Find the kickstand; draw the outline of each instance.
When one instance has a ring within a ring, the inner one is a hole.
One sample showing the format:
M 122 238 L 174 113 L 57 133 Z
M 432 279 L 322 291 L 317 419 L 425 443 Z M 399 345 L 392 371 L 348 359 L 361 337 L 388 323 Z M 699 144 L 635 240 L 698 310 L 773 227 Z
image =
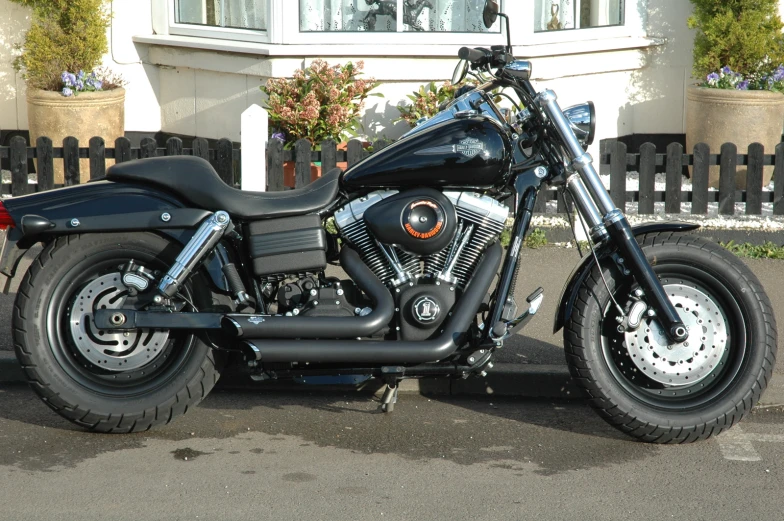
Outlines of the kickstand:
M 381 400 L 381 411 L 387 413 L 393 412 L 395 403 L 397 402 L 398 392 L 398 385 L 399 381 L 395 380 L 388 383 L 384 393 Z

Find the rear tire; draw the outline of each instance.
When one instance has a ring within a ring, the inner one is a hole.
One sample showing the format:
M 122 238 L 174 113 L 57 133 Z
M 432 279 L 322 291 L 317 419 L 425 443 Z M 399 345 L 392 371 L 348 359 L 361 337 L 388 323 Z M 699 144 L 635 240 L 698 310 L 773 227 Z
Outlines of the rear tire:
M 159 348 L 150 351 L 149 362 L 137 355 L 133 370 L 106 369 L 86 352 L 84 340 L 75 338 L 71 323 L 79 295 L 97 279 L 117 270 L 117 266 L 131 259 L 149 269 L 166 271 L 182 247 L 152 233 L 74 235 L 59 237 L 45 247 L 25 275 L 17 294 L 12 322 L 15 351 L 31 386 L 49 407 L 73 423 L 96 432 L 136 432 L 167 423 L 197 404 L 209 393 L 219 378 L 220 368 L 211 349 L 192 334 L 169 332 Z M 198 274 L 184 290 L 197 305 L 209 300 L 209 292 Z M 102 363 L 121 364 L 124 353 L 110 353 Z M 131 349 L 148 347 L 136 341 Z
M 669 233 L 653 233 L 636 238 L 674 302 L 680 297 L 679 313 L 693 321 L 691 329 L 703 335 L 686 350 L 697 351 L 677 356 L 678 348 L 658 345 L 657 329 L 650 319 L 644 321 L 639 334 L 633 338 L 618 330 L 617 313 L 600 275 L 599 267 L 595 267 L 580 289 L 573 313 L 564 330 L 565 351 L 572 376 L 588 395 L 590 405 L 610 424 L 629 435 L 646 442 L 681 443 L 707 439 L 734 425 L 757 403 L 772 374 L 777 346 L 776 324 L 770 302 L 757 278 L 738 258 L 717 245 L 693 236 Z M 636 287 L 610 260 L 601 267 L 609 286 L 620 306 L 626 308 Z

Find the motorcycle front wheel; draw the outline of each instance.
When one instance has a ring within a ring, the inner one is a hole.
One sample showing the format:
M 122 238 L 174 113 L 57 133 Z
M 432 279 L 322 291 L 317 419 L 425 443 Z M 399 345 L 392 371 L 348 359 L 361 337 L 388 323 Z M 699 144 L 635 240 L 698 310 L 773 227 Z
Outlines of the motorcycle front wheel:
M 777 346 L 776 324 L 770 302 L 759 281 L 743 262 L 719 246 L 694 236 L 670 233 L 652 233 L 636 238 L 689 332 L 689 339 L 681 344 L 670 344 L 653 312 L 645 312 L 640 327 L 632 331 L 619 322 L 620 314 L 601 277 L 600 268 L 615 300 L 626 316 L 636 302 L 646 298 L 631 276 L 622 274 L 612 261 L 594 268 L 581 287 L 571 317 L 564 329 L 565 352 L 572 377 L 588 395 L 590 405 L 610 424 L 629 435 L 643 441 L 657 443 L 683 443 L 706 439 L 734 425 L 757 403 L 772 374 Z
M 169 422 L 200 402 L 214 386 L 220 374 L 221 361 L 203 341 L 185 331 L 162 330 L 102 331 L 93 324 L 94 310 L 134 307 L 135 291 L 123 282 L 123 275 L 132 269 L 137 279 L 148 277 L 151 286 L 156 276 L 168 269 L 181 249 L 179 245 L 152 233 L 127 233 L 123 234 L 90 234 L 59 237 L 47 245 L 33 262 L 18 290 L 12 323 L 16 354 L 31 386 L 49 407 L 68 420 L 89 430 L 101 432 L 138 432 Z M 211 302 L 211 293 L 201 275 L 197 274 L 181 291 L 180 297 L 191 305 L 201 306 Z

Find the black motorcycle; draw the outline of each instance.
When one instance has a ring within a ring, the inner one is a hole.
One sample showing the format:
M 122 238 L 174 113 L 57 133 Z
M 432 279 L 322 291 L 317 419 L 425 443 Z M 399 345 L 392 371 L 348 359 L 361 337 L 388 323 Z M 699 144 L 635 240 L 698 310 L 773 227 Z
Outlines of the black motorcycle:
M 236 364 L 259 380 L 332 375 L 373 375 L 388 384 L 381 406 L 391 412 L 402 378 L 465 377 L 490 369 L 494 352 L 536 315 L 544 296 L 540 287 L 521 304 L 512 297 L 520 268 L 518 257 L 541 187 L 557 187 L 577 208 L 591 248 L 564 287 L 555 318 L 555 331 L 563 328 L 566 357 L 572 374 L 602 417 L 628 435 L 650 442 L 688 442 L 707 438 L 733 425 L 753 408 L 771 376 L 776 352 L 776 327 L 771 305 L 758 280 L 738 259 L 718 246 L 686 233 L 697 225 L 658 222 L 632 228 L 612 202 L 584 148 L 592 142 L 595 114 L 590 103 L 562 111 L 552 90 L 536 92 L 530 82 L 531 62 L 514 59 L 510 45 L 462 50 L 454 81 L 461 82 L 470 70 L 487 81 L 449 102 L 442 112 L 344 173 L 335 169 L 303 189 L 273 193 L 242 192 L 225 185 L 207 161 L 194 157 L 151 158 L 115 165 L 97 182 L 10 199 L 0 209 L 0 223 L 9 226 L 0 262 L 0 271 L 11 278 L 23 253 L 39 241 L 44 247 L 20 283 L 13 315 L 13 337 L 17 356 L 32 386 L 48 406 L 78 425 L 100 432 L 136 432 L 167 423 L 204 399 L 227 364 Z M 517 94 L 513 116 L 505 116 L 493 101 L 498 88 Z M 496 1 L 488 0 L 483 15 L 489 28 L 500 15 Z M 327 263 L 339 263 L 349 278 L 326 277 Z M 505 251 L 498 239 L 511 216 L 511 243 Z M 327 233 L 325 223 L 333 218 L 337 233 Z

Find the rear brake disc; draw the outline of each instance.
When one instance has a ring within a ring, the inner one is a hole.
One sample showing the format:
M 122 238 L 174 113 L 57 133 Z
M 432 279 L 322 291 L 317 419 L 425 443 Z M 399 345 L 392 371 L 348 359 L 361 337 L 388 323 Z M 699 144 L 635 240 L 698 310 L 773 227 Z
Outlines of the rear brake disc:
M 123 372 L 138 369 L 154 361 L 162 352 L 168 341 L 169 331 L 156 329 L 142 329 L 130 331 L 107 331 L 96 328 L 93 319 L 94 311 L 98 309 L 118 309 L 123 307 L 129 295 L 128 288 L 122 283 L 122 274 L 118 272 L 101 276 L 87 284 L 76 296 L 70 312 L 70 328 L 73 342 L 81 355 L 91 363 L 102 369 L 115 372 Z

